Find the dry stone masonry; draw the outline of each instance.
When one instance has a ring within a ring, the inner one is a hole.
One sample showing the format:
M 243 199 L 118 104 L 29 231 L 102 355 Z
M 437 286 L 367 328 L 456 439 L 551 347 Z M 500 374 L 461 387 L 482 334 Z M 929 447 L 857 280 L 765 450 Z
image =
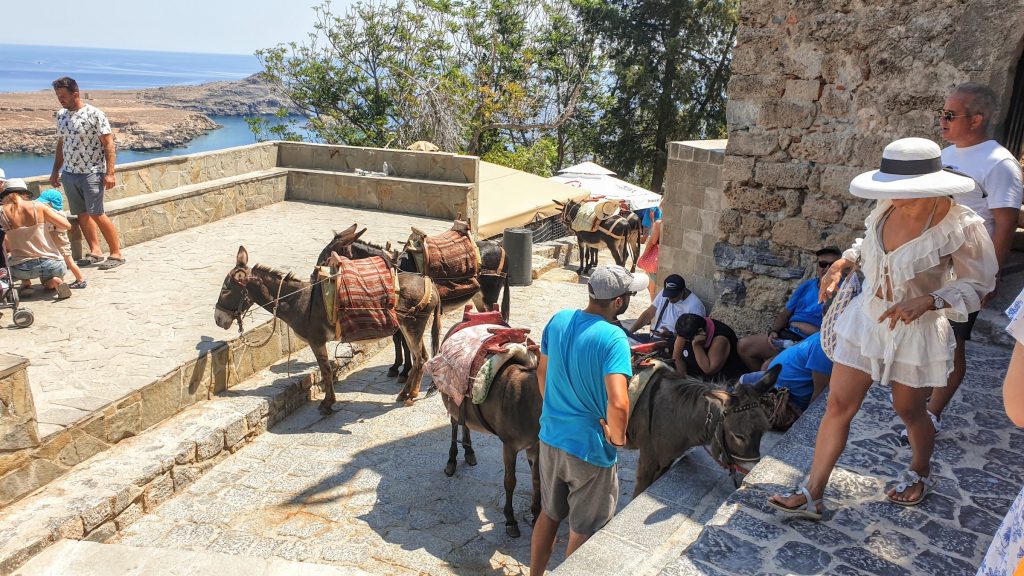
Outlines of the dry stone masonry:
M 882 147 L 895 138 L 917 136 L 941 140 L 935 112 L 953 86 L 968 80 L 989 83 L 1004 102 L 998 117 L 1004 116 L 1024 35 L 1024 15 L 1019 2 L 939 0 L 931 2 L 829 1 L 796 3 L 785 0 L 752 0 L 741 3 L 741 18 L 728 89 L 729 138 L 723 165 L 723 203 L 714 250 L 718 299 L 714 314 L 742 332 L 764 329 L 799 279 L 812 273 L 814 250 L 825 245 L 845 246 L 861 232 L 870 204 L 848 196 L 848 182 L 859 172 L 877 167 Z

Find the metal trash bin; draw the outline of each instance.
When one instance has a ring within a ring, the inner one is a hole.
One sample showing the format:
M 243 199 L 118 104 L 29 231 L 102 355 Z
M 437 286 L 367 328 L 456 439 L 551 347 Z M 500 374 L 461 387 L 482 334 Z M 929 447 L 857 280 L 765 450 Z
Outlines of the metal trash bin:
M 525 228 L 510 228 L 503 231 L 502 243 L 509 261 L 509 267 L 508 278 L 510 286 L 529 286 L 532 282 L 532 257 L 533 231 Z

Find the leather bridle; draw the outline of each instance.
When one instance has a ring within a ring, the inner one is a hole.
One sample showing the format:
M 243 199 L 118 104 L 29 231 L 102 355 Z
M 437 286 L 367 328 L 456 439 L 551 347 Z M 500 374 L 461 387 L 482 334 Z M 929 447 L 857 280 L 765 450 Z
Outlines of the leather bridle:
M 728 415 L 746 411 L 760 407 L 760 401 L 754 401 L 735 408 L 722 410 L 720 419 L 715 424 L 710 402 L 709 402 L 705 423 L 705 428 L 709 433 L 710 438 L 717 439 L 720 449 L 720 455 L 717 456 L 705 446 L 705 450 L 722 468 L 726 469 L 735 480 L 735 473 L 746 474 L 759 462 L 760 458 L 746 458 L 735 455 L 729 450 L 726 439 L 725 420 Z M 710 430 L 714 425 L 714 431 Z

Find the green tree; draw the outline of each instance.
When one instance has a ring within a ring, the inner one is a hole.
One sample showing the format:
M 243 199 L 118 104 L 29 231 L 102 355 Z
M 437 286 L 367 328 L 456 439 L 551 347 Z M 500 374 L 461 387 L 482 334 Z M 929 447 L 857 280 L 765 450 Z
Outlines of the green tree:
M 611 102 L 601 117 L 598 140 L 595 144 L 599 157 L 613 170 L 655 190 L 662 188 L 667 162 L 667 143 L 672 140 L 715 138 L 725 134 L 725 94 L 737 24 L 737 0 L 576 0 L 577 7 L 585 19 L 598 23 L 603 47 L 610 62 Z
M 324 142 L 383 147 L 404 146 L 416 140 L 430 140 L 444 150 L 515 156 L 518 146 L 530 147 L 574 118 L 580 95 L 595 81 L 594 60 L 585 54 L 594 51 L 594 35 L 584 33 L 577 24 L 574 32 L 579 56 L 565 59 L 550 58 L 568 40 L 553 33 L 549 15 L 557 12 L 563 19 L 576 17 L 567 0 L 398 0 L 391 2 L 358 1 L 342 15 L 333 14 L 329 2 L 317 7 L 314 28 L 306 42 L 282 45 L 258 51 L 266 75 L 282 88 L 307 121 L 309 130 Z

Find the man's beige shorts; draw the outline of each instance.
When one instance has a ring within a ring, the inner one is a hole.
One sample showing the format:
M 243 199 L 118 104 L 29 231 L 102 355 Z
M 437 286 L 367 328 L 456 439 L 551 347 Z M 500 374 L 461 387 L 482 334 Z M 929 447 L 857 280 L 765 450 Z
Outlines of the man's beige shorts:
M 616 466 L 602 467 L 588 463 L 564 451 L 540 442 L 540 471 L 542 508 L 544 513 L 554 520 L 560 521 L 568 517 L 571 531 L 588 537 L 597 532 L 615 515 L 619 493 L 619 484 Z

